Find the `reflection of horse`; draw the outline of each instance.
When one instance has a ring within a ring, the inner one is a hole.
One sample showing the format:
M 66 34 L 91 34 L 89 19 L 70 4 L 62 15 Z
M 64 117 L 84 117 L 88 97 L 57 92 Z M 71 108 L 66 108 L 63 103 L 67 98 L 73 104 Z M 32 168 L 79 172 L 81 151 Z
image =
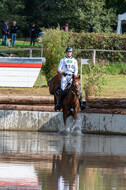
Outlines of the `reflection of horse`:
M 78 181 L 78 177 L 77 177 L 79 173 L 79 170 L 81 163 L 77 156 L 75 152 L 70 153 L 66 151 L 65 145 L 64 147 L 63 145 L 62 155 L 59 156 L 55 155 L 53 157 L 52 169 L 52 173 L 49 175 L 48 176 L 48 185 L 50 188 L 48 189 L 53 189 L 57 190 L 66 189 L 72 190 L 76 189 L 77 190 Z
M 80 104 L 79 99 L 81 94 L 80 90 L 81 92 L 80 79 L 80 75 L 78 76 L 74 76 L 73 74 L 73 80 L 71 86 L 67 92 L 66 94 L 64 91 L 64 94 L 62 98 L 62 105 L 63 113 L 63 117 L 65 128 L 64 130 L 63 128 L 63 131 L 67 129 L 68 130 L 69 130 L 66 125 L 67 118 L 70 116 L 73 116 L 75 125 L 76 123 L 77 115 L 79 111 L 80 107 Z M 51 94 L 54 94 L 55 104 L 55 106 L 58 98 L 57 95 L 56 90 L 61 81 L 61 76 L 60 75 L 56 75 L 55 78 L 54 77 L 49 85 L 49 89 Z M 77 127 L 75 127 L 74 130 L 74 132 L 79 130 L 79 134 L 80 133 L 80 129 Z M 56 111 L 56 106 L 55 109 Z M 58 80 L 59 78 L 60 80 Z M 57 79 L 57 83 L 56 82 Z M 55 85 L 57 84 L 57 86 Z M 66 132 L 68 132 L 67 130 Z

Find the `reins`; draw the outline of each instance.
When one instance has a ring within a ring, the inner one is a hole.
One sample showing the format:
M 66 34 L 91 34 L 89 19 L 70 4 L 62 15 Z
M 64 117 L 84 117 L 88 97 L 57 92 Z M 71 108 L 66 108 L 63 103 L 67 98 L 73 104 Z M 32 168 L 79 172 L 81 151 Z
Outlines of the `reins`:
M 81 90 L 81 88 L 77 88 L 74 84 L 79 84 L 79 82 L 77 81 L 73 81 L 72 84 L 71 89 L 72 87 L 72 93 L 76 95 L 78 98 L 80 94 L 81 93 L 78 94 L 74 91 L 77 90 Z M 75 89 L 75 87 L 76 87 L 76 88 Z

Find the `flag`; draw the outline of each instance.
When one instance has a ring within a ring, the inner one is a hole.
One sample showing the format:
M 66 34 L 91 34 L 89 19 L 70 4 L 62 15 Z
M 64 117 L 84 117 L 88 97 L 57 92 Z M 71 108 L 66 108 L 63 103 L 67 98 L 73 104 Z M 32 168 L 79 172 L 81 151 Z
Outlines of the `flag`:
M 90 59 L 81 59 L 81 65 L 85 64 L 89 64 L 88 61 Z

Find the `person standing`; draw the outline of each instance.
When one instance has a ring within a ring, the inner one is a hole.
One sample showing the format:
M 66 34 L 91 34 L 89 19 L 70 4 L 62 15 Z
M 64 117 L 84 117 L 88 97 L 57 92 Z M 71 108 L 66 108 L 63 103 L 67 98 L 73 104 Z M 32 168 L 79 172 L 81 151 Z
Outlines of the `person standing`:
M 16 21 L 13 21 L 11 28 L 11 45 L 14 46 L 15 46 L 15 42 L 17 35 L 18 26 L 16 25 Z
M 30 29 L 30 36 L 31 40 L 30 41 L 30 45 L 32 45 L 32 43 L 34 47 L 35 43 L 35 42 L 37 31 L 35 24 L 32 24 L 31 28 Z
M 66 23 L 64 27 L 64 29 L 67 33 L 68 31 L 69 33 L 70 29 L 69 23 Z
M 2 26 L 2 45 L 5 46 L 6 46 L 7 39 L 9 32 L 9 26 L 8 25 L 9 21 L 7 20 L 5 20 L 4 24 Z
M 58 90 L 57 93 L 58 97 L 58 101 L 56 105 L 56 108 L 59 110 L 61 110 L 62 106 L 61 108 L 61 100 L 64 89 L 65 90 L 68 83 L 72 84 L 72 77 L 73 75 L 77 76 L 78 74 L 78 64 L 76 59 L 72 57 L 73 49 L 72 47 L 67 47 L 66 50 L 66 57 L 62 58 L 60 61 L 58 68 L 58 71 L 61 75 L 62 73 L 61 86 Z M 82 95 L 81 93 L 79 98 L 80 106 L 81 110 L 84 110 L 85 108 L 84 102 L 82 100 Z

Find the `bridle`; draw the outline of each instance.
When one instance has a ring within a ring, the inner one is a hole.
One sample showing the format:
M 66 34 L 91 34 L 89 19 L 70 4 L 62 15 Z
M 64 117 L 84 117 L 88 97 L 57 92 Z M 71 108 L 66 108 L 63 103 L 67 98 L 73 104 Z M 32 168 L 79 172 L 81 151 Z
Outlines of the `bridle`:
M 71 89 L 72 87 L 72 93 L 77 96 L 77 98 L 80 96 L 81 92 L 78 93 L 78 90 L 81 91 L 81 87 L 78 87 L 76 86 L 79 85 L 80 86 L 80 82 L 78 81 L 73 81 L 72 84 Z

